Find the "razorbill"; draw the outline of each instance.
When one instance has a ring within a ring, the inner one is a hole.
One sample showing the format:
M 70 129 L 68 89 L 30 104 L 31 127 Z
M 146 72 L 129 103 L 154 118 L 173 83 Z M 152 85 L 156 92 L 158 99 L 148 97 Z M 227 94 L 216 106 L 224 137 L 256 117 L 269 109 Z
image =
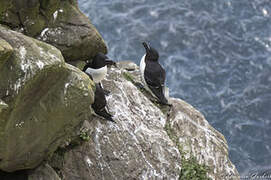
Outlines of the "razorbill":
M 100 83 L 105 77 L 107 73 L 107 65 L 112 65 L 116 66 L 116 63 L 108 58 L 107 56 L 102 53 L 98 53 L 93 59 L 93 61 L 91 62 L 86 63 L 86 64 L 83 69 L 84 72 L 92 76 L 95 83 Z
M 107 109 L 107 104 L 103 88 L 102 88 L 100 83 L 96 83 L 95 86 L 96 86 L 94 102 L 92 105 L 92 107 L 95 113 L 100 116 L 104 117 L 104 118 L 109 121 L 116 122 L 112 119 L 112 115 L 108 113 L 106 107 Z
M 101 116 L 107 120 L 109 121 L 116 122 L 112 119 L 112 115 L 107 112 L 107 104 L 105 96 L 104 90 L 101 85 L 101 83 L 95 83 L 95 90 L 94 99 L 94 103 L 91 105 L 94 111 L 97 115 Z M 88 74 L 87 75 L 91 78 L 89 79 L 93 80 L 92 76 Z
M 146 42 L 143 42 L 143 46 L 145 47 L 146 53 L 142 58 L 140 64 L 140 69 L 143 82 L 146 86 L 152 93 L 152 94 L 158 98 L 160 104 L 167 105 L 169 105 L 167 99 L 164 95 L 168 95 L 168 88 L 165 87 L 165 82 L 166 72 L 158 62 L 159 56 L 158 52 L 153 48 L 149 46 Z
M 91 62 L 87 62 L 83 69 L 83 71 L 87 74 L 92 76 L 94 83 L 100 83 L 100 86 L 102 86 L 101 82 L 105 77 L 107 73 L 107 66 L 109 66 L 113 65 L 116 67 L 117 67 L 115 62 L 111 60 L 105 55 L 102 53 L 98 53 L 93 59 Z M 107 95 L 111 92 L 109 91 L 104 89 L 104 93 Z

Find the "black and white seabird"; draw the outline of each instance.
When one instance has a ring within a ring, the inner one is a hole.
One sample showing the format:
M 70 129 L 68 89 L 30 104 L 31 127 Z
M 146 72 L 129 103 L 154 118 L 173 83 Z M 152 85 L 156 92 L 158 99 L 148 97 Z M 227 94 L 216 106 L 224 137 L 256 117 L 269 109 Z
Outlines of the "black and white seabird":
M 112 119 L 112 115 L 108 113 L 106 107 L 107 109 L 107 104 L 103 88 L 102 88 L 100 83 L 95 83 L 96 88 L 95 93 L 94 104 L 93 102 L 92 107 L 95 113 L 100 116 L 104 117 L 104 118 L 109 121 L 116 122 Z
M 87 62 L 83 69 L 83 71 L 87 74 L 92 76 L 94 83 L 98 83 L 102 86 L 100 83 L 105 77 L 107 73 L 107 66 L 109 66 L 114 65 L 116 68 L 116 63 L 108 58 L 107 56 L 102 53 L 98 53 L 93 59 L 92 62 Z M 104 90 L 107 96 L 110 92 L 106 90 Z
M 96 83 L 100 83 L 105 77 L 107 73 L 107 65 L 112 65 L 116 66 L 116 63 L 108 58 L 107 56 L 102 53 L 98 53 L 93 59 L 93 61 L 89 63 L 89 62 L 84 66 L 83 71 L 88 74 L 92 76 L 94 82 Z
M 149 46 L 146 42 L 143 42 L 143 46 L 145 47 L 146 53 L 142 58 L 140 64 L 140 69 L 143 82 L 147 87 L 158 99 L 160 104 L 167 105 L 169 105 L 167 100 L 168 96 L 168 90 L 165 86 L 165 83 L 166 73 L 162 66 L 160 65 L 158 61 L 159 57 L 159 53 L 153 48 Z M 165 96 L 166 94 L 167 98 Z

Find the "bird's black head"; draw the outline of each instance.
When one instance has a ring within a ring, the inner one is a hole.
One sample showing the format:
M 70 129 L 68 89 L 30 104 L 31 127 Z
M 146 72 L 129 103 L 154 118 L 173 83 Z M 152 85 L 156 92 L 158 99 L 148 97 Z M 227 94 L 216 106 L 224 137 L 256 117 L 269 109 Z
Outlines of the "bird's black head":
M 92 63 L 91 68 L 98 69 L 103 67 L 106 66 L 106 60 L 109 59 L 107 56 L 102 53 L 99 52 L 93 59 Z
M 158 61 L 159 57 L 159 53 L 153 48 L 150 46 L 145 42 L 142 43 L 145 48 L 146 52 L 145 60 L 154 61 Z
M 87 63 L 85 66 L 86 68 L 90 67 L 88 68 L 98 69 L 103 67 L 107 65 L 112 65 L 116 66 L 116 63 L 108 58 L 107 56 L 102 53 L 99 52 L 93 59 L 91 63 Z

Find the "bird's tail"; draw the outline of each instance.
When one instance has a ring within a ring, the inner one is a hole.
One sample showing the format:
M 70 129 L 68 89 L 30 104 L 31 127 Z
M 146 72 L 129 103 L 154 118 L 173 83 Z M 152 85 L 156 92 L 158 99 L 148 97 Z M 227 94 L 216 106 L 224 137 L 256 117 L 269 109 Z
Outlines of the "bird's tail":
M 163 105 L 168 105 L 168 101 L 165 97 L 164 95 L 162 96 L 160 96 L 159 99 L 159 103 Z
M 95 112 L 96 114 L 103 117 L 107 120 L 112 122 L 116 122 L 112 119 L 112 115 L 107 112 L 105 108 L 102 109 L 102 110 Z
M 157 98 L 158 99 L 158 103 L 162 104 L 163 105 L 168 105 L 168 101 L 164 94 L 165 92 L 162 86 L 156 87 L 155 87 L 148 85 L 149 88 L 152 92 Z

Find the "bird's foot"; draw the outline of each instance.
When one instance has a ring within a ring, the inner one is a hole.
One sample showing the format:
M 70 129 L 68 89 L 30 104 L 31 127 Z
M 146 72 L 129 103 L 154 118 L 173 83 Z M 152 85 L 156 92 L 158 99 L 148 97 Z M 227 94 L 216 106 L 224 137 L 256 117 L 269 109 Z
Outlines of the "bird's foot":
M 145 89 L 144 85 L 141 83 L 140 82 L 136 82 L 135 84 L 137 87 L 141 89 Z
M 108 90 L 104 89 L 104 92 L 105 96 L 109 96 L 111 92 Z

